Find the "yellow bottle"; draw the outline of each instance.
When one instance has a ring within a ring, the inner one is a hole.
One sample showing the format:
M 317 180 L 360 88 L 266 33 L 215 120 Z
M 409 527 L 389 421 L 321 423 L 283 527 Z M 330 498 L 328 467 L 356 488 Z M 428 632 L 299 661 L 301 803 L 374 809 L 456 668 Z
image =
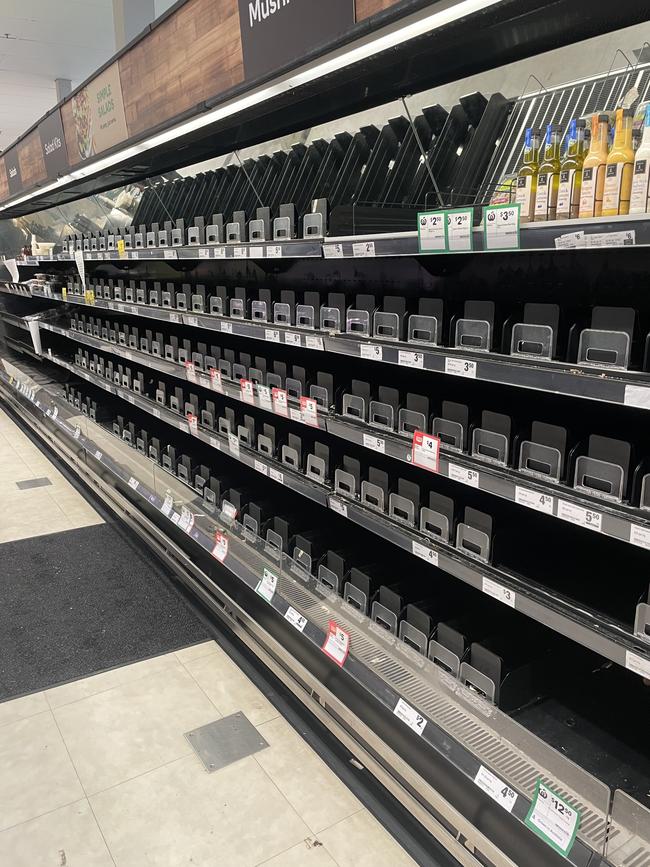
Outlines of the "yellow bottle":
M 523 161 L 518 173 L 516 191 L 516 201 L 520 206 L 520 222 L 533 222 L 534 216 L 539 162 L 540 134 L 538 129 L 526 128 Z
M 624 215 L 629 213 L 634 160 L 632 140 L 633 113 L 631 109 L 617 109 L 616 114 L 616 123 L 614 143 L 607 159 L 603 201 L 602 216 Z
M 591 145 L 583 165 L 580 206 L 579 211 L 579 218 L 598 217 L 602 215 L 602 210 L 609 137 L 609 114 L 592 115 L 591 126 Z
M 581 119 L 572 119 L 569 129 L 567 150 L 561 164 L 556 213 L 557 219 L 572 219 L 578 217 L 581 190 L 582 168 L 585 157 L 584 148 L 586 122 Z
M 561 127 L 557 124 L 550 123 L 547 127 L 543 158 L 539 168 L 536 200 L 535 205 L 535 221 L 554 220 L 556 216 L 557 197 L 559 185 L 560 161 Z

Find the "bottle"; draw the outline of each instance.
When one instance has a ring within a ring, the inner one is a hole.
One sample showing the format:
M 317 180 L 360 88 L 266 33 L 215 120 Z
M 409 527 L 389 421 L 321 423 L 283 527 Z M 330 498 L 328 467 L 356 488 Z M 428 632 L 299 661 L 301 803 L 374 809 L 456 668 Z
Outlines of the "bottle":
M 581 191 L 582 168 L 585 157 L 584 148 L 586 122 L 581 119 L 573 119 L 570 124 L 567 149 L 561 164 L 556 213 L 557 219 L 572 219 L 578 217 Z
M 536 199 L 535 206 L 535 221 L 552 220 L 556 219 L 556 208 L 559 183 L 560 163 L 561 127 L 552 123 L 547 126 L 544 149 L 544 155 L 539 167 Z
M 643 132 L 641 143 L 636 153 L 635 158 L 630 207 L 629 213 L 634 214 L 646 213 L 649 205 L 650 161 L 650 102 L 645 109 Z
M 523 161 L 517 176 L 516 201 L 520 206 L 520 222 L 532 222 L 534 217 L 539 161 L 540 137 L 540 131 L 532 128 L 526 128 Z
M 591 126 L 591 142 L 589 151 L 584 161 L 583 166 L 579 218 L 599 217 L 602 213 L 602 206 L 609 141 L 609 114 L 602 113 L 592 115 Z
M 614 143 L 607 160 L 604 190 L 602 216 L 609 216 L 629 214 L 630 198 L 634 161 L 634 154 L 632 146 L 632 132 L 633 114 L 632 110 L 619 108 L 616 112 L 616 125 Z

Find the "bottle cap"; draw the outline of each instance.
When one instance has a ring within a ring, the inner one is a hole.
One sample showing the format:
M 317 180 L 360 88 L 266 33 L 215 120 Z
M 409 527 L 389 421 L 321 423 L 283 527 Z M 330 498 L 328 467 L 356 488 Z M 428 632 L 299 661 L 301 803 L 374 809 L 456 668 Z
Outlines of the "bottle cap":
M 629 108 L 624 108 L 622 111 L 623 117 L 633 117 L 634 113 L 633 109 Z
M 586 120 L 582 118 L 580 118 L 576 120 L 576 126 L 579 128 L 586 128 Z
M 602 113 L 598 114 L 598 121 L 601 122 L 605 122 L 605 121 L 609 122 L 610 118 L 609 114 L 605 113 Z
M 563 127 L 559 124 L 555 123 L 552 123 L 548 125 L 548 129 L 552 132 L 561 132 Z

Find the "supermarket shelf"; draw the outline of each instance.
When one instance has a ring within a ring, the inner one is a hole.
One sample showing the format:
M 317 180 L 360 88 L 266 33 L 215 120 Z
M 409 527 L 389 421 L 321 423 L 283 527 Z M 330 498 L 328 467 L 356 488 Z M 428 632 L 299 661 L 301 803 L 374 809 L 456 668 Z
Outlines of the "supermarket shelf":
M 530 584 L 517 575 L 474 558 L 449 545 L 435 541 L 423 533 L 399 523 L 350 499 L 344 499 L 329 489 L 327 501 L 329 508 L 385 539 L 477 589 L 499 599 L 503 603 L 608 659 L 641 675 L 650 673 L 650 644 L 634 635 L 618 622 L 576 604 L 575 600 L 553 593 L 538 585 Z M 185 433 L 191 433 L 186 419 L 142 396 L 110 383 L 74 364 L 52 355 L 50 360 L 80 377 L 122 399 Z M 220 449 L 214 431 L 197 427 L 199 439 L 236 459 L 239 446 L 234 443 L 234 435 L 227 451 Z M 290 479 L 287 487 L 293 487 Z
M 34 387 L 0 372 L 0 380 L 64 434 L 72 447 L 80 450 L 121 483 L 121 489 L 136 503 L 143 500 L 158 512 L 161 520 L 183 532 L 204 553 L 218 559 L 227 570 L 252 591 L 257 591 L 264 567 L 276 574 L 277 584 L 273 595 L 263 597 L 287 631 L 292 625 L 312 648 L 322 650 L 332 620 L 349 635 L 349 650 L 339 667 L 368 695 L 417 734 L 430 756 L 444 759 L 478 787 L 482 767 L 488 766 L 515 789 L 516 797 L 510 814 L 519 824 L 525 821 L 537 779 L 551 786 L 581 812 L 581 827 L 567 860 L 578 867 L 604 867 L 609 863 L 602 855 L 605 845 L 611 794 L 608 788 L 500 712 L 394 637 L 379 631 L 369 619 L 329 592 L 286 557 L 280 562 L 270 559 L 263 542 L 219 514 L 205 516 L 205 504 L 178 506 L 188 498 L 178 494 L 178 480 L 169 476 L 170 489 L 164 498 L 149 488 L 138 473 L 134 476 L 131 461 L 125 467 L 92 438 L 92 422 L 86 435 L 64 409 L 53 413 L 53 402 Z M 205 524 L 215 524 L 228 543 L 219 549 L 212 529 Z M 416 723 L 403 717 L 404 704 L 416 714 Z M 620 844 L 623 828 L 616 835 Z
M 23 317 L 10 313 L 4 310 L 0 310 L 0 318 L 7 323 L 11 325 L 25 330 L 29 330 L 29 326 Z
M 442 444 L 437 474 L 545 514 L 642 548 L 650 549 L 650 514 L 631 506 L 605 502 L 601 499 L 580 493 L 565 485 L 555 484 L 460 453 L 445 452 Z M 113 355 L 175 377 L 192 385 L 197 385 L 240 402 L 277 415 L 268 397 L 262 398 L 255 387 L 252 400 L 244 398 L 241 386 L 222 379 L 220 391 L 214 389 L 208 374 L 190 367 L 101 339 L 73 329 L 66 329 L 40 320 L 39 327 Z M 305 418 L 297 401 L 289 398 L 288 417 L 293 421 L 323 430 L 345 442 L 351 442 L 370 451 L 378 452 L 412 466 L 412 440 L 365 424 L 348 420 L 336 414 L 318 409 L 318 426 Z M 426 475 L 430 470 L 422 468 L 421 472 Z

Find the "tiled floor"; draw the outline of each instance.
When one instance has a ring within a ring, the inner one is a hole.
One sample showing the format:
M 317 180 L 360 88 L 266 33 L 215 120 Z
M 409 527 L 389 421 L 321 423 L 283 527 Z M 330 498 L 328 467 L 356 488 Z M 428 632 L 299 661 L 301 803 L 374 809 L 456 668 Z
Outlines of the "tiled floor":
M 4 411 L 0 410 L 0 518 L 0 543 L 65 531 L 102 523 L 102 519 L 78 492 L 71 486 L 46 457 L 14 423 Z M 46 477 L 52 484 L 33 488 L 19 489 L 17 482 Z
M 414 863 L 215 642 L 208 642 L 0 705 L 0 864 L 12 867 L 240 867 L 259 865 L 278 867 L 401 867 Z M 242 711 L 258 728 L 270 747 L 208 775 L 183 735 L 190 730 L 236 711 Z

